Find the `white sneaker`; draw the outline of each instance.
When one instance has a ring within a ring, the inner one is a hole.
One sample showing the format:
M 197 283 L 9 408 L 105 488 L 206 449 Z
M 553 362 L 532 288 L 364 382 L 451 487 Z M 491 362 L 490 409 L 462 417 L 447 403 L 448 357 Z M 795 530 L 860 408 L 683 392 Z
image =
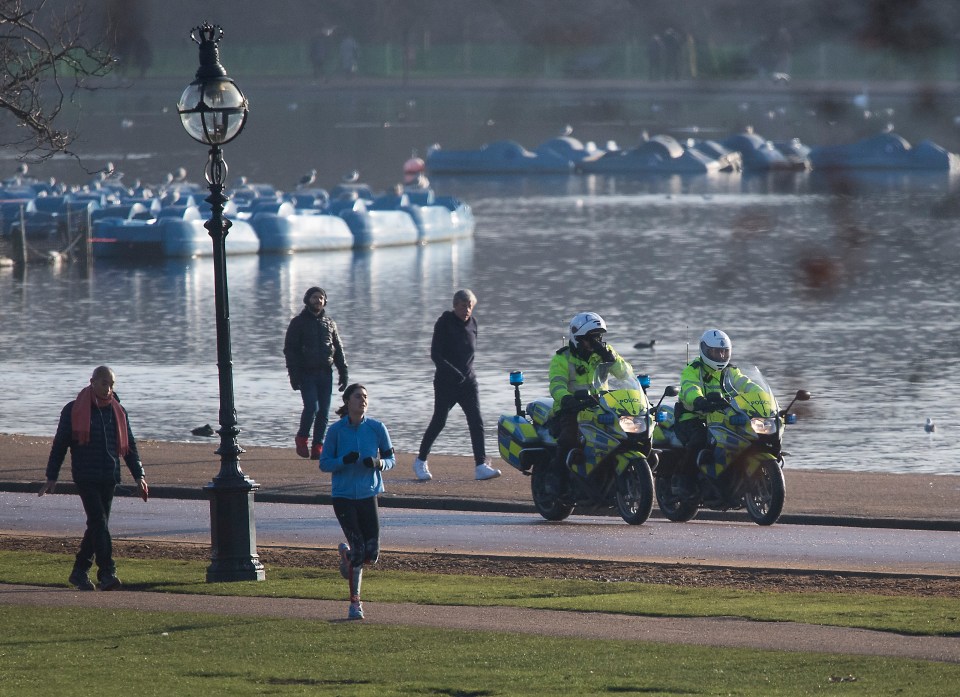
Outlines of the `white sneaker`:
M 423 460 L 416 458 L 413 463 L 413 471 L 417 479 L 421 481 L 428 481 L 432 479 L 432 475 L 429 470 L 427 460 Z
M 488 459 L 477 465 L 475 469 L 475 476 L 476 480 L 486 480 L 495 478 L 501 476 L 501 470 L 494 468 L 489 464 L 490 460 Z

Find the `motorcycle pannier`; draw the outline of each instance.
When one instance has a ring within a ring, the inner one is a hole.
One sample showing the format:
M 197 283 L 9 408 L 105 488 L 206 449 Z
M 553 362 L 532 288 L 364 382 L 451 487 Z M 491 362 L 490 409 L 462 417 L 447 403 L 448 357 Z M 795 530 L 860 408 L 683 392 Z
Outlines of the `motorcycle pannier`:
M 541 442 L 534 426 L 522 416 L 510 416 L 504 415 L 499 418 L 498 425 L 498 445 L 501 458 L 510 465 L 522 471 L 528 470 L 532 463 L 528 460 L 521 462 L 521 450 L 540 446 Z

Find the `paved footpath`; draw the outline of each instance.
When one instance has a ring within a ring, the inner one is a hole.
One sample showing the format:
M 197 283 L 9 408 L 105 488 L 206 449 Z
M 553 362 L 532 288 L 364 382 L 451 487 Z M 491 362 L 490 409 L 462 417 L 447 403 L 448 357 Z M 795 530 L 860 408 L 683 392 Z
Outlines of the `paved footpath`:
M 894 474 L 790 469 L 788 458 L 786 469 L 787 497 L 781 522 L 817 522 L 888 526 L 925 527 L 960 530 L 960 475 Z M 482 482 L 474 481 L 472 458 L 434 455 L 429 459 L 434 478 L 431 482 L 417 482 L 412 473 L 413 454 L 399 452 L 397 468 L 384 474 L 386 491 L 380 502 L 384 506 L 493 511 L 532 511 L 529 478 L 496 458 L 493 464 L 504 472 L 500 478 Z M 218 437 L 190 442 L 143 441 L 138 444 L 153 496 L 176 498 L 203 498 L 203 489 L 219 471 Z M 329 503 L 330 476 L 320 472 L 315 461 L 298 458 L 292 448 L 247 447 L 240 460 L 243 471 L 260 485 L 255 495 L 257 501 L 293 503 Z M 0 491 L 37 491 L 43 479 L 51 438 L 0 434 Z M 62 492 L 70 485 L 68 462 L 61 474 Z M 709 519 L 712 513 L 703 510 L 698 518 Z M 125 483 L 130 484 L 129 473 L 124 469 Z M 734 514 L 740 520 L 745 515 L 742 511 Z
M 664 618 L 504 607 L 443 606 L 365 602 L 366 624 L 534 634 L 544 636 L 633 641 L 771 650 L 894 657 L 960 664 L 960 638 L 911 636 L 877 631 L 781 622 L 753 622 L 731 618 Z M 163 612 L 183 612 L 283 618 L 329 622 L 345 622 L 347 603 L 334 601 L 174 594 L 147 592 L 79 592 L 71 589 L 0 585 L 0 605 L 97 608 Z

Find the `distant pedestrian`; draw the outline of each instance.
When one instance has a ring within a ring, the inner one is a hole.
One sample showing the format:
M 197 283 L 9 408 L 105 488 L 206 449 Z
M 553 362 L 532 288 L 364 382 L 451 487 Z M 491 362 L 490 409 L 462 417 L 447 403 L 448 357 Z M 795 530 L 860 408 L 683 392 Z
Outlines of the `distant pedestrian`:
M 340 53 L 340 68 L 342 73 L 351 77 L 358 72 L 358 67 L 359 45 L 352 35 L 348 35 L 341 40 L 339 49 Z
M 100 591 L 118 590 L 121 586 L 112 553 L 112 541 L 109 529 L 109 520 L 115 488 L 121 480 L 120 459 L 122 458 L 136 482 L 141 498 L 147 502 L 149 491 L 136 443 L 126 412 L 113 391 L 115 380 L 114 372 L 108 366 L 99 366 L 93 372 L 89 385 L 62 409 L 46 468 L 46 481 L 39 492 L 39 496 L 54 492 L 60 471 L 68 449 L 71 454 L 71 473 L 86 515 L 86 527 L 68 582 L 79 590 L 96 590 L 87 573 L 95 561 L 98 568 L 97 578 Z
M 501 476 L 500 470 L 492 467 L 485 453 L 484 427 L 480 410 L 478 384 L 473 365 L 477 340 L 477 322 L 473 314 L 478 299 L 470 289 L 460 289 L 453 296 L 453 309 L 444 312 L 434 325 L 430 356 L 436 367 L 433 385 L 435 398 L 433 416 L 423 436 L 417 457 L 413 464 L 414 475 L 423 482 L 432 479 L 427 460 L 433 444 L 446 424 L 448 414 L 455 405 L 460 404 L 467 420 L 475 462 L 475 478 L 480 481 Z
M 329 27 L 323 27 L 312 39 L 310 45 L 310 58 L 313 69 L 314 78 L 326 78 L 327 62 L 330 51 L 330 42 L 333 29 Z
M 379 537 L 380 529 L 377 496 L 384 491 L 382 472 L 393 468 L 395 464 L 395 453 L 386 427 L 380 422 L 366 416 L 368 393 L 363 385 L 355 383 L 347 387 L 343 394 L 343 405 L 335 412 L 342 418 L 331 426 L 325 440 L 319 464 L 321 471 L 332 473 L 331 495 L 332 505 L 347 542 L 339 544 L 340 574 L 348 581 L 350 598 L 348 619 L 363 619 L 364 615 L 360 597 L 362 576 L 365 563 L 375 564 L 379 559 L 380 542 Z
M 299 457 L 317 459 L 320 455 L 328 421 L 332 389 L 332 372 L 335 365 L 339 374 L 338 389 L 342 392 L 348 384 L 348 368 L 341 339 L 335 321 L 326 313 L 327 295 L 321 287 L 310 287 L 303 297 L 304 309 L 290 321 L 286 332 L 283 351 L 291 387 L 300 391 L 303 405 L 299 427 L 295 439 L 296 451 Z M 312 445 L 307 447 L 312 432 Z
M 665 76 L 667 80 L 679 80 L 682 76 L 681 71 L 684 40 L 676 29 L 672 28 L 668 28 L 664 33 L 665 61 Z
M 650 38 L 648 43 L 647 50 L 648 76 L 651 81 L 663 81 L 665 73 L 666 49 L 662 37 L 658 34 L 653 34 Z

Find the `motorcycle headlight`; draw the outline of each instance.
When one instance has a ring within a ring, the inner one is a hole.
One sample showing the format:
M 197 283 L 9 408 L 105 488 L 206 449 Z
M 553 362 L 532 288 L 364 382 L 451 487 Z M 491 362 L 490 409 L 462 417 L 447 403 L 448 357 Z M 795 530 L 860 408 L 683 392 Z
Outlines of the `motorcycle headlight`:
M 754 432 L 760 435 L 766 435 L 776 433 L 777 427 L 776 418 L 770 417 L 768 418 L 752 418 L 750 422 Z
M 621 429 L 626 433 L 642 433 L 645 429 L 645 422 L 642 416 L 621 416 L 619 421 Z

